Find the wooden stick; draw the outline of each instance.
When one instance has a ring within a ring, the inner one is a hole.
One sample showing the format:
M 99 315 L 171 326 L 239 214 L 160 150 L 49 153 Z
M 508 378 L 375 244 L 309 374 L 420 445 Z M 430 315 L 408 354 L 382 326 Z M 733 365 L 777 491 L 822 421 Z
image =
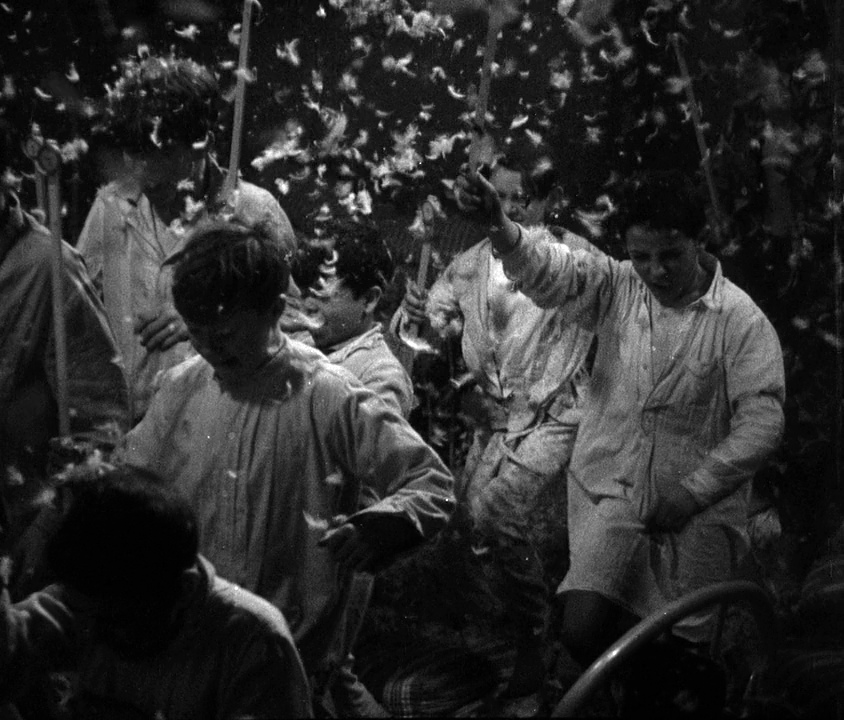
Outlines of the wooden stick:
M 43 175 L 36 171 L 35 177 L 36 195 L 36 201 L 37 205 L 44 214 L 45 220 L 45 224 L 49 225 L 48 219 L 49 209 L 46 198 L 46 181 Z
M 688 67 L 680 47 L 678 33 L 673 33 L 670 37 L 684 82 L 685 90 L 690 107 L 697 142 L 702 160 L 701 165 L 703 169 L 712 206 L 715 223 L 714 232 L 719 245 L 721 244 L 722 214 L 710 166 L 710 154 L 702 132 L 702 123 Z
M 241 143 L 243 132 L 243 123 L 245 103 L 246 78 L 249 50 L 252 8 L 253 3 L 257 0 L 244 0 L 239 53 L 233 124 L 228 172 L 223 189 L 223 197 L 228 199 L 236 187 L 240 161 Z
M 835 336 L 838 342 L 844 341 L 844 318 L 841 311 L 844 292 L 844 253 L 842 253 L 842 235 L 844 235 L 844 221 L 840 206 L 839 211 L 833 215 L 833 248 L 835 328 Z M 834 462 L 835 476 L 838 480 L 839 486 L 844 478 L 844 468 L 842 462 L 841 442 L 844 431 L 844 364 L 844 351 L 839 349 L 836 353 L 834 365 L 835 375 L 835 395 L 836 401 L 833 418 L 835 443 Z M 844 38 L 844 9 L 839 1 L 829 12 L 832 29 L 832 68 L 840 68 L 842 45 Z M 832 118 L 832 135 L 833 143 L 838 144 L 841 138 L 841 113 L 844 97 L 844 86 L 840 71 L 834 73 L 832 77 L 833 111 Z M 833 198 L 836 203 L 841 202 L 844 195 L 844 178 L 840 162 L 832 162 L 833 182 Z M 833 157 L 841 157 L 835 149 Z
M 470 171 L 475 172 L 480 162 L 481 146 L 485 125 L 491 81 L 492 64 L 496 53 L 498 35 L 503 26 L 503 20 L 496 14 L 489 15 L 486 41 L 481 72 L 481 76 L 475 112 L 475 125 L 473 129 L 473 135 L 469 151 L 469 159 Z
M 430 262 L 435 216 L 434 208 L 430 201 L 425 201 L 422 207 L 422 215 L 424 231 L 419 266 L 417 272 L 416 284 L 421 289 L 426 287 L 428 271 Z M 412 323 L 407 331 L 414 337 L 418 337 L 421 329 L 417 323 Z
M 427 277 L 430 258 L 435 217 L 435 212 L 433 206 L 430 201 L 426 201 L 422 207 L 422 216 L 424 228 L 422 251 L 420 257 L 420 264 L 417 273 L 417 284 L 421 287 L 425 287 L 427 283 Z
M 67 362 L 67 346 L 64 307 L 63 278 L 63 247 L 61 219 L 61 208 L 59 175 L 58 171 L 47 176 L 48 212 L 49 225 L 54 245 L 52 256 L 52 304 L 55 341 L 57 384 L 57 399 L 59 422 L 59 434 L 63 437 L 70 435 Z

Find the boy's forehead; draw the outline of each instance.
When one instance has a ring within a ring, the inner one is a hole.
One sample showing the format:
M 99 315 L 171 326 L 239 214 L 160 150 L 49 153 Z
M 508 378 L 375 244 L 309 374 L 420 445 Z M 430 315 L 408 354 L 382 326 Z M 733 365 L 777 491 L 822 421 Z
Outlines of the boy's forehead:
M 520 172 L 501 166 L 497 166 L 493 171 L 490 180 L 491 183 L 498 191 L 516 189 L 523 190 L 523 180 Z
M 249 312 L 242 310 L 235 310 L 227 313 L 220 307 L 221 314 L 207 321 L 199 322 L 185 321 L 189 329 L 200 329 L 217 333 L 226 332 L 232 332 L 244 326 L 244 323 L 248 323 L 250 318 L 246 317 Z
M 662 249 L 679 245 L 683 245 L 692 241 L 681 230 L 666 228 L 653 228 L 641 225 L 634 225 L 627 229 L 625 236 L 625 240 L 628 245 L 634 245 L 638 247 L 646 247 L 654 249 Z

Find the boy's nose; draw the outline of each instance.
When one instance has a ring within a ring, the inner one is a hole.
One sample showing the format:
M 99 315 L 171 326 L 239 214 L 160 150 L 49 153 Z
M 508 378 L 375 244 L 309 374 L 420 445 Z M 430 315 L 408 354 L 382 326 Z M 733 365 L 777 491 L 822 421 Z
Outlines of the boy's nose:
M 656 262 L 652 264 L 650 270 L 652 280 L 662 280 L 666 279 L 667 275 L 667 271 L 665 267 L 660 262 Z

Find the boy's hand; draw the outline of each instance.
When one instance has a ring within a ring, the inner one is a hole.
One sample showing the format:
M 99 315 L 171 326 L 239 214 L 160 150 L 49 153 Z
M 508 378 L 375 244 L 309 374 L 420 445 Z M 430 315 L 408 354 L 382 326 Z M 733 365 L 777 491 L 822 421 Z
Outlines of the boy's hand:
M 318 544 L 328 549 L 344 571 L 367 572 L 377 572 L 394 559 L 397 554 L 407 550 L 419 542 L 420 538 L 414 526 L 404 519 L 388 515 L 370 516 L 365 524 L 359 525 L 349 522 L 347 516 L 339 515 L 334 518 Z
M 663 531 L 676 532 L 681 530 L 693 516 L 699 513 L 701 509 L 693 495 L 681 485 L 673 483 L 660 487 L 658 502 L 648 522 L 649 529 L 653 531 Z
M 505 217 L 500 199 L 496 190 L 487 178 L 479 172 L 470 170 L 465 166 L 454 185 L 454 192 L 456 203 L 461 210 L 478 216 L 479 220 L 489 226 L 500 227 L 504 225 Z
M 426 304 L 428 294 L 426 290 L 418 285 L 412 280 L 408 280 L 406 292 L 402 305 L 409 321 L 420 326 L 424 325 L 427 321 Z
M 188 331 L 181 317 L 173 307 L 166 307 L 159 311 L 142 312 L 137 315 L 134 329 L 136 334 L 140 336 L 141 344 L 149 351 L 166 351 L 178 343 L 189 339 Z
M 347 521 L 346 516 L 341 515 L 333 519 L 330 527 L 319 541 L 319 546 L 327 548 L 332 554 L 344 573 L 352 571 L 357 572 L 364 572 L 370 569 L 374 563 L 377 554 L 372 546 L 364 539 L 360 529 L 355 525 Z

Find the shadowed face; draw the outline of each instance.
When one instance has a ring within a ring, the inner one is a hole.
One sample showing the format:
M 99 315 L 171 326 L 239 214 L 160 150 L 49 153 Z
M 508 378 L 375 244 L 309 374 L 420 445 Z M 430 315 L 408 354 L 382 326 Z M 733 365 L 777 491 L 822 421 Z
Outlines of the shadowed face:
M 272 311 L 261 313 L 254 310 L 240 310 L 213 322 L 200 324 L 185 321 L 192 344 L 199 354 L 212 365 L 219 378 L 225 381 L 234 381 L 248 377 L 272 357 L 281 346 L 282 336 L 278 326 L 279 313 Z
M 203 191 L 202 183 L 205 166 L 205 151 L 196 149 L 184 143 L 173 142 L 166 150 L 158 150 L 142 154 L 137 162 L 140 171 L 138 179 L 142 190 L 149 200 L 167 219 L 176 210 L 180 210 L 187 193 L 199 200 Z
M 538 199 L 530 195 L 525 189 L 521 173 L 508 168 L 499 166 L 493 170 L 490 181 L 500 198 L 505 215 L 515 222 L 530 226 L 543 222 L 548 204 L 548 199 Z
M 704 294 L 707 275 L 699 263 L 698 250 L 694 241 L 678 231 L 656 230 L 640 225 L 633 225 L 627 231 L 625 237 L 628 254 L 635 270 L 650 291 L 660 304 L 666 307 L 683 307 Z
M 305 309 L 308 315 L 316 321 L 317 325 L 310 330 L 315 345 L 321 349 L 332 348 L 347 340 L 361 335 L 371 327 L 373 304 L 366 293 L 359 297 L 340 279 L 336 277 L 321 277 L 317 287 L 306 291 Z

